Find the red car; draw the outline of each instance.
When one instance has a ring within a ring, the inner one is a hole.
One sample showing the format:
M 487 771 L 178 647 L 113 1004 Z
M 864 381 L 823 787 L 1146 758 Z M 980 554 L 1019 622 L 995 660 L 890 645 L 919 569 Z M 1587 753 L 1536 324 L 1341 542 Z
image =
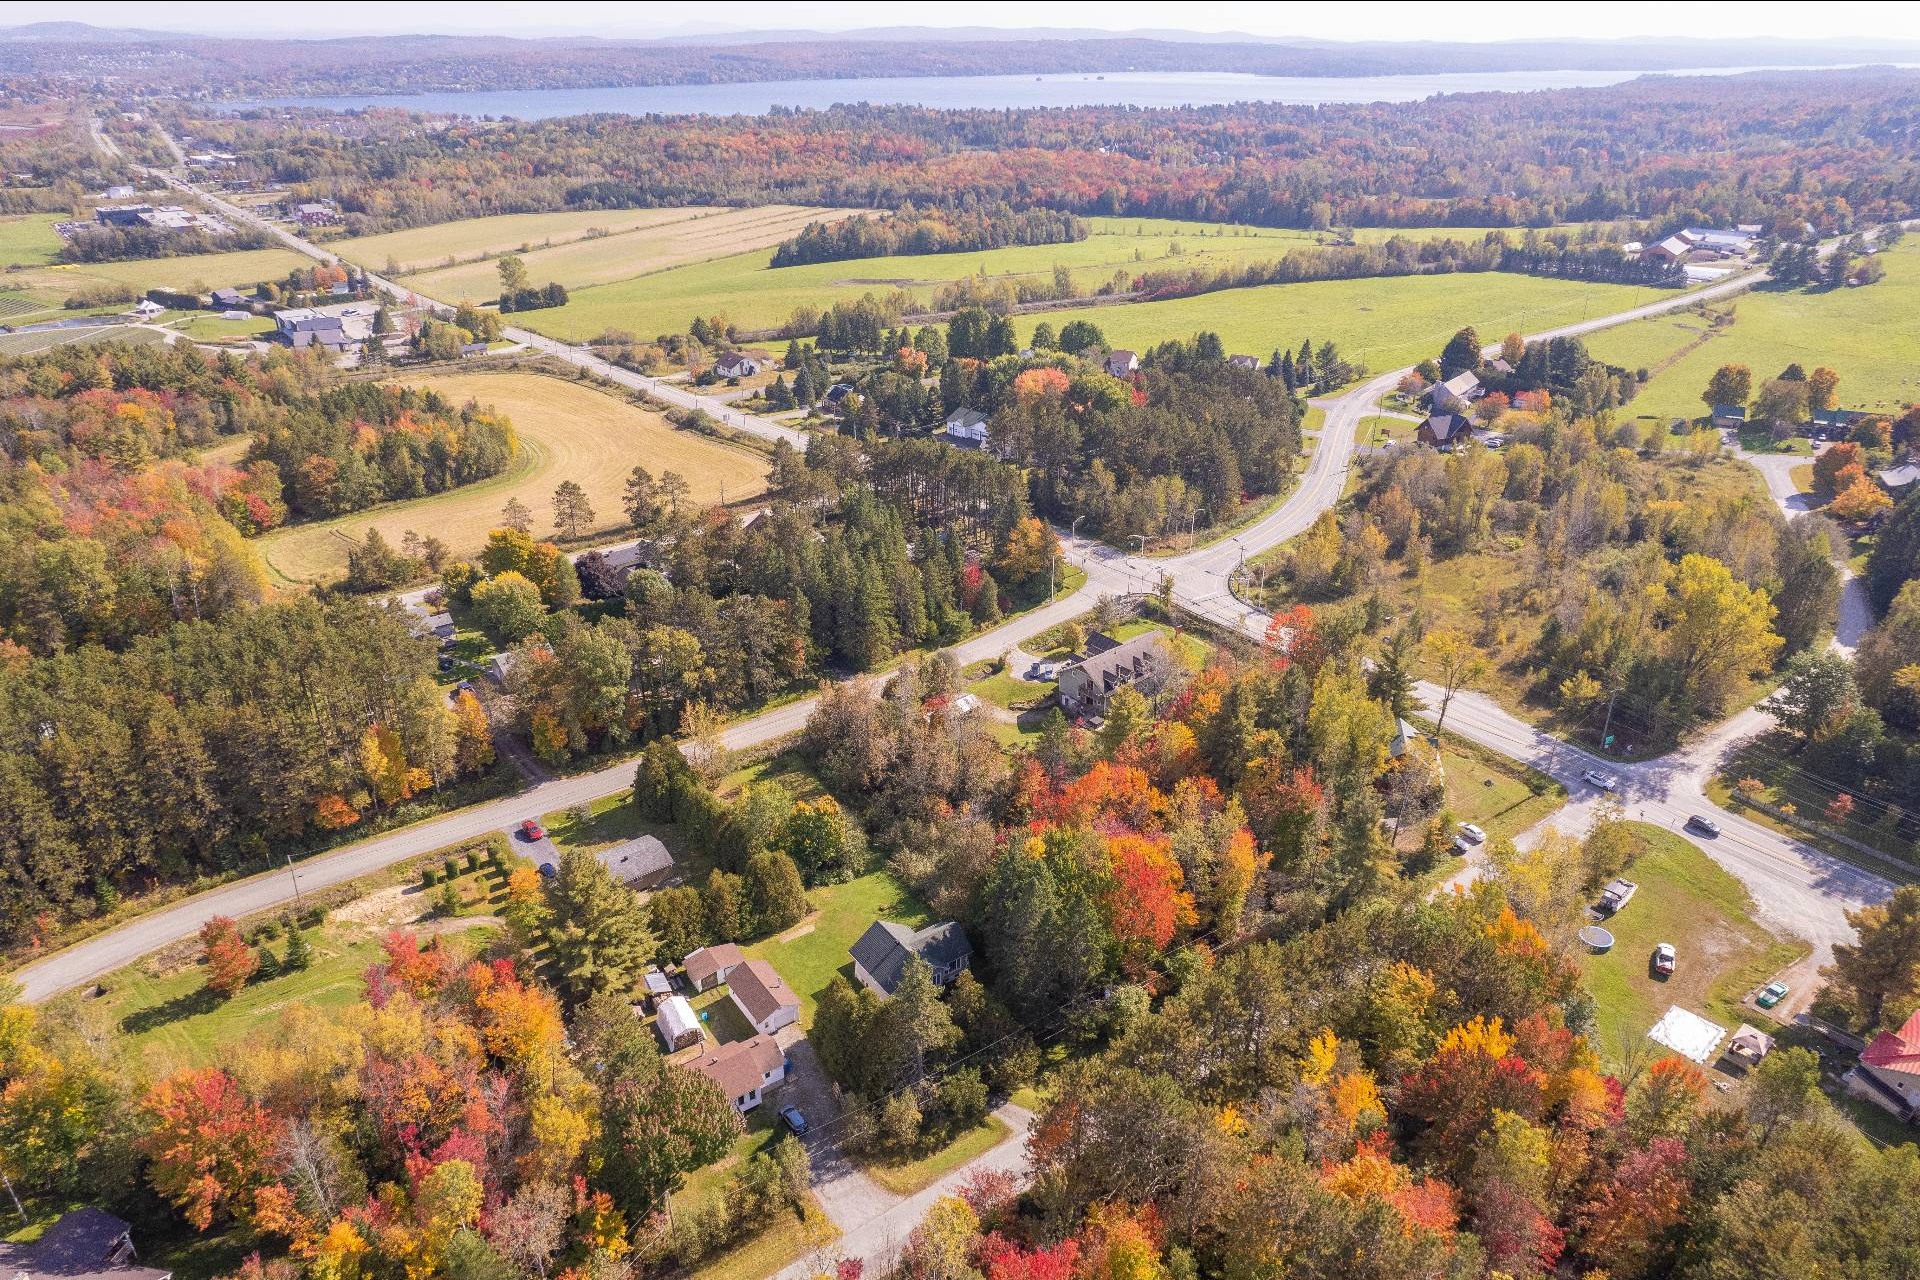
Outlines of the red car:
M 546 834 L 544 829 L 538 821 L 533 819 L 526 819 L 521 824 L 521 831 L 524 838 L 530 842 L 544 839 Z

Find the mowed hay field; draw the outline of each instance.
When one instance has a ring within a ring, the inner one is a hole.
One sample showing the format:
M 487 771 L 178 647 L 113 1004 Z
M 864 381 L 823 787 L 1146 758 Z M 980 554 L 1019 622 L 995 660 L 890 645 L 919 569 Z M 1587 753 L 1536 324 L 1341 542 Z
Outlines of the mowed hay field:
M 432 388 L 457 404 L 472 400 L 499 410 L 513 420 L 521 454 L 503 475 L 445 493 L 273 531 L 256 542 L 264 558 L 277 577 L 296 584 L 322 581 L 344 572 L 348 547 L 374 528 L 395 545 L 408 530 L 439 537 L 461 556 L 479 550 L 510 498 L 517 498 L 532 511 L 536 536 L 552 535 L 552 492 L 565 479 L 585 488 L 598 531 L 622 527 L 621 496 L 626 476 L 635 465 L 645 465 L 656 477 L 671 469 L 687 479 L 695 502 L 732 501 L 760 493 L 764 487 L 768 464 L 761 455 L 670 426 L 661 416 L 587 385 L 532 372 L 466 372 L 404 379 L 410 385 Z
M 1085 318 L 1099 326 L 1112 346 L 1143 350 L 1169 338 L 1186 338 L 1202 330 L 1217 331 L 1229 351 L 1266 357 L 1277 348 L 1296 348 L 1303 339 L 1335 342 L 1343 356 L 1378 373 L 1437 356 L 1450 335 L 1470 324 L 1490 341 L 1508 332 L 1534 332 L 1634 307 L 1673 295 L 1670 290 L 1566 281 L 1497 272 L 1408 277 L 1326 281 L 1230 290 L 1175 300 L 1074 309 L 1021 317 L 1017 323 L 1023 343 L 1042 319 L 1057 330 L 1068 321 Z
M 156 288 L 205 293 L 220 287 L 251 287 L 259 282 L 282 279 L 292 270 L 313 265 L 308 258 L 285 249 L 262 249 L 231 252 L 84 264 L 36 266 L 6 274 L 3 281 L 8 288 L 29 290 L 50 297 L 54 306 L 89 283 L 103 281 L 125 283 L 139 293 Z
M 1920 398 L 1920 238 L 1910 237 L 1883 255 L 1887 273 L 1880 282 L 1857 288 L 1802 290 L 1755 290 L 1714 307 L 1733 314 L 1734 321 L 1714 329 L 1705 342 L 1686 350 L 1708 327 L 1701 316 L 1647 319 L 1590 337 L 1587 344 L 1596 357 L 1631 368 L 1647 367 L 1653 376 L 1629 407 L 1636 414 L 1693 418 L 1707 412 L 1699 397 L 1715 370 L 1724 364 L 1745 364 L 1752 370 L 1756 388 L 1795 361 L 1808 370 L 1825 365 L 1839 373 L 1838 403 L 1847 408 L 1891 410 Z
M 767 250 L 815 221 L 837 221 L 854 211 L 780 205 L 746 209 L 653 211 L 684 215 L 624 233 L 576 240 L 522 255 L 530 278 L 538 286 L 555 280 L 572 290 L 633 280 L 672 267 L 750 251 L 765 259 Z M 499 281 L 496 261 L 487 260 L 403 276 L 403 283 L 429 296 L 446 300 L 491 300 L 497 296 Z
M 11 266 L 41 265 L 51 262 L 55 253 L 62 247 L 62 242 L 52 225 L 61 218 L 54 214 L 29 214 L 0 218 L 0 265 Z
M 720 212 L 716 207 L 692 207 L 619 210 L 580 210 L 488 216 L 336 241 L 327 246 L 350 260 L 382 272 L 391 258 L 402 272 L 428 270 L 443 266 L 450 255 L 456 260 L 568 243 L 596 231 L 618 234 Z
M 581 342 L 613 328 L 644 339 L 685 330 L 694 316 L 721 316 L 746 330 L 766 330 L 781 327 L 802 304 L 823 309 L 838 301 L 852 302 L 869 293 L 882 297 L 898 289 L 911 293 L 919 307 L 930 308 L 941 285 L 981 273 L 991 279 L 1050 278 L 1056 264 L 1071 270 L 1076 288 L 1089 292 L 1121 270 L 1133 275 L 1154 268 L 1214 268 L 1228 263 L 1270 261 L 1293 249 L 1315 244 L 1310 232 L 1151 219 L 1097 218 L 1086 241 L 941 254 L 874 257 L 773 269 L 768 251 L 758 250 L 694 263 L 576 292 L 567 307 L 516 314 L 515 322 L 557 338 Z M 538 282 L 546 279 L 529 259 L 530 272 Z

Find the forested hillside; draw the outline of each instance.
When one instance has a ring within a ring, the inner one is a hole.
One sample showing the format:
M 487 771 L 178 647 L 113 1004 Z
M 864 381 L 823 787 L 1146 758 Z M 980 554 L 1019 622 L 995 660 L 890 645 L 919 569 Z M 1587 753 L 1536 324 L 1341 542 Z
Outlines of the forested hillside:
M 1523 226 L 1634 215 L 1672 226 L 1803 219 L 1826 231 L 1910 214 L 1917 101 L 1913 72 L 1866 70 L 1818 75 L 1768 73 L 1535 93 L 1452 95 L 1409 104 L 997 111 L 858 106 L 747 117 L 582 117 L 526 122 L 452 121 L 438 128 L 396 111 L 294 120 L 208 116 L 190 121 L 195 136 L 244 156 L 242 176 L 340 200 L 356 233 L 498 213 L 589 207 L 788 202 L 890 208 L 998 201 L 1083 214 L 1151 215 L 1284 226 Z

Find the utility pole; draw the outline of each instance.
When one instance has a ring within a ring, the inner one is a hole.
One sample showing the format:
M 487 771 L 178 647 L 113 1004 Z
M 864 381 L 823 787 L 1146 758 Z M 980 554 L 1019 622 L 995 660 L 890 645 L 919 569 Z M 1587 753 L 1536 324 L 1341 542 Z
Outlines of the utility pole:
M 296 899 L 296 915 L 304 914 L 304 909 L 297 877 L 291 856 L 288 852 L 285 856 Z
M 1610 752 L 1612 739 L 1610 731 L 1611 717 L 1619 690 L 1616 685 L 1609 692 L 1605 720 L 1603 729 L 1602 744 L 1603 751 Z

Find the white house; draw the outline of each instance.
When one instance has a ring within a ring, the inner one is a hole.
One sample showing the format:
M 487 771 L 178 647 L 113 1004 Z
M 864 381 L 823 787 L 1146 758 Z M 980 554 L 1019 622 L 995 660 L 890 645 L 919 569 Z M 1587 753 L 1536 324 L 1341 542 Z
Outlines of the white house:
M 1116 377 L 1127 377 L 1139 368 L 1139 359 L 1134 351 L 1126 349 L 1115 349 L 1107 355 L 1104 366 L 1107 373 Z
M 754 376 L 770 366 L 766 362 L 745 352 L 733 351 L 723 355 L 715 362 L 714 369 L 719 376 L 727 378 L 742 378 Z
M 685 1064 L 687 1068 L 705 1075 L 720 1087 L 739 1112 L 743 1113 L 759 1106 L 765 1091 L 782 1083 L 786 1077 L 786 1060 L 784 1054 L 771 1035 L 757 1034 L 751 1038 L 713 1047 L 700 1057 Z
M 950 443 L 967 448 L 981 448 L 986 444 L 988 437 L 988 415 L 980 410 L 963 406 L 947 417 L 945 424 L 946 434 Z
M 798 999 L 768 962 L 756 959 L 747 961 L 731 970 L 727 979 L 730 1000 L 757 1032 L 769 1035 L 798 1021 L 800 1007 Z

